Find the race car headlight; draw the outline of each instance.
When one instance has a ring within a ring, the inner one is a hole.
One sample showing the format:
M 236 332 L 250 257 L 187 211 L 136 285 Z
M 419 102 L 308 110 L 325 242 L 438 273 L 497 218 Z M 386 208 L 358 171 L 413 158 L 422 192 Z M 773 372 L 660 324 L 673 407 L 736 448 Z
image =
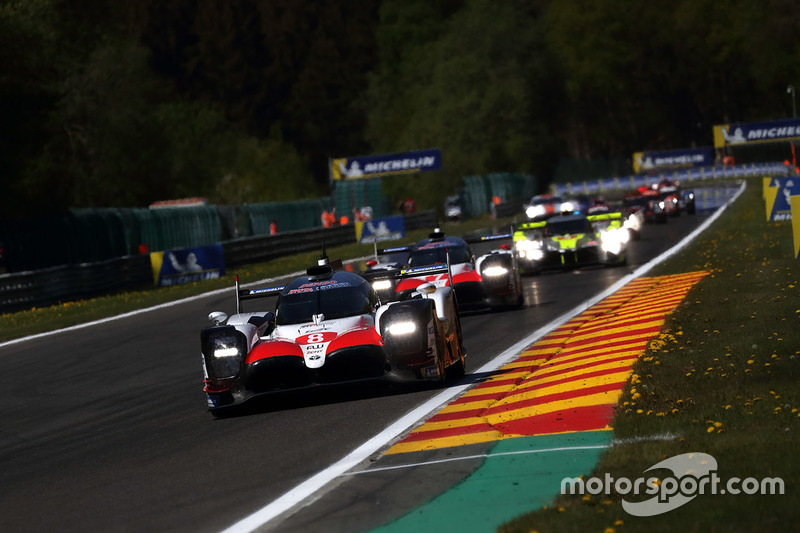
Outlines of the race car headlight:
M 411 334 L 415 332 L 417 328 L 415 323 L 410 321 L 403 321 L 394 323 L 388 326 L 387 331 L 389 334 L 398 336 Z
M 372 285 L 374 290 L 378 291 L 390 289 L 392 286 L 392 282 L 389 280 L 376 280 L 378 281 L 374 281 Z
M 528 218 L 534 218 L 538 216 L 543 216 L 546 212 L 545 207 L 541 205 L 537 205 L 535 206 L 529 206 L 526 210 L 526 214 Z
M 508 268 L 501 266 L 491 266 L 486 268 L 482 271 L 482 275 L 489 277 L 497 277 L 505 275 L 508 273 Z
M 658 207 L 663 210 L 665 207 L 666 203 L 662 201 L 658 203 Z
M 540 249 L 542 248 L 535 248 L 537 249 L 528 250 L 525 257 L 531 260 L 538 261 L 544 258 L 544 252 Z
M 564 212 L 571 212 L 575 210 L 575 205 L 571 202 L 565 202 L 561 204 L 561 211 Z
M 619 254 L 625 241 L 623 234 L 615 229 L 601 233 L 601 246 L 604 251 L 614 254 Z
M 201 347 L 209 377 L 213 379 L 229 379 L 235 377 L 239 372 L 246 349 L 246 341 L 244 335 L 231 327 L 221 327 L 203 331 L 201 335 Z

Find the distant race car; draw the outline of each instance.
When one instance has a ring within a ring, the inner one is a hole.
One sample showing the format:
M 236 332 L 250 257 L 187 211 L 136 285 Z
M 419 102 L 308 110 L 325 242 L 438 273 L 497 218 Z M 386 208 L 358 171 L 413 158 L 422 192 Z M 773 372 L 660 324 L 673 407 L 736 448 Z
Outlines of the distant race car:
M 628 214 L 636 212 L 641 212 L 642 219 L 646 222 L 653 222 L 662 223 L 667 222 L 668 213 L 666 209 L 667 205 L 663 201 L 660 193 L 654 189 L 643 187 L 640 191 L 627 194 L 623 201 L 623 212 Z
M 454 291 L 449 287 L 423 282 L 405 301 L 383 304 L 367 280 L 354 273 L 334 270 L 325 259 L 285 286 L 242 290 L 236 280 L 236 313 L 229 317 L 220 311 L 209 313 L 209 319 L 215 324 L 201 331 L 201 347 L 204 375 L 204 388 L 211 413 L 219 415 L 259 394 L 321 385 L 374 379 L 408 381 L 429 380 L 442 381 L 447 377 L 464 375 L 466 357 Z M 241 302 L 278 295 L 275 311 L 243 311 Z
M 460 221 L 462 218 L 462 210 L 460 196 L 456 195 L 446 197 L 444 207 L 446 219 L 449 221 Z
M 563 201 L 561 197 L 553 194 L 544 194 L 534 196 L 525 208 L 525 213 L 528 219 L 535 221 L 542 220 L 561 213 Z
M 385 298 L 395 301 L 407 299 L 421 284 L 432 283 L 441 287 L 451 286 L 455 288 L 460 307 L 488 307 L 523 306 L 524 300 L 516 252 L 509 246 L 497 249 L 474 259 L 468 242 L 458 237 L 447 236 L 437 228 L 429 237 L 413 245 L 380 250 L 379 254 L 391 254 L 406 253 L 405 268 L 395 269 L 378 266 L 367 269 L 363 276 L 372 281 L 374 289 Z M 491 242 L 498 236 L 473 238 L 470 243 Z M 450 273 L 442 273 L 441 268 L 445 265 L 450 265 Z M 508 238 L 506 234 L 498 238 Z
M 564 268 L 594 264 L 613 265 L 624 265 L 627 261 L 627 243 L 629 239 L 628 229 L 624 228 L 621 213 L 608 213 L 599 215 L 564 215 L 553 217 L 542 223 L 517 225 L 514 232 L 515 246 L 519 252 L 522 266 L 525 271 L 534 271 L 551 268 Z
M 666 203 L 666 208 L 669 214 L 673 216 L 677 216 L 682 212 L 693 215 L 696 211 L 695 204 L 695 197 L 693 191 L 681 189 L 678 182 L 667 179 L 663 179 L 653 186 L 662 196 Z
M 592 200 L 587 196 L 583 194 L 578 194 L 564 199 L 561 210 L 561 214 L 566 215 L 572 214 L 575 215 L 584 215 L 588 214 L 588 211 L 592 204 Z

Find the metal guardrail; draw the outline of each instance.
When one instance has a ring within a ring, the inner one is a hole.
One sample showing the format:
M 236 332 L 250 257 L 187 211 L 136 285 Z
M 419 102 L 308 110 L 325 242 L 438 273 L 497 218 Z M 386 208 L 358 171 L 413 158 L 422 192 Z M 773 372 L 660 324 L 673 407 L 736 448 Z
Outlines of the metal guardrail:
M 52 305 L 62 302 L 89 298 L 116 292 L 139 289 L 153 284 L 153 274 L 149 255 L 135 255 L 98 262 L 58 266 L 40 270 L 0 275 L 0 311 L 5 313 Z M 222 243 L 226 268 L 255 263 L 306 251 L 321 250 L 324 243 L 327 247 L 355 243 L 355 233 L 352 225 L 323 229 L 315 229 L 226 241 Z M 435 211 L 425 211 L 404 216 L 406 230 L 432 228 L 437 222 Z
M 730 167 L 704 167 L 662 172 L 654 175 L 635 175 L 583 181 L 568 183 L 555 183 L 550 186 L 551 192 L 558 195 L 577 194 L 596 194 L 610 191 L 627 190 L 634 190 L 642 186 L 647 186 L 656 183 L 665 178 L 682 181 L 698 181 L 756 176 L 781 176 L 786 175 L 790 172 L 790 168 L 778 162 L 739 165 Z

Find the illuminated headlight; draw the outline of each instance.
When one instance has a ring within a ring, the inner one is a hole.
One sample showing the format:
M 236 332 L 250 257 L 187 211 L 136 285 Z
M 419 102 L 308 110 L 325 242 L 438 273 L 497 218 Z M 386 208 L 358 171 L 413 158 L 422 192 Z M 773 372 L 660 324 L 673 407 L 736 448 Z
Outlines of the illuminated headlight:
M 528 218 L 533 218 L 545 215 L 546 211 L 544 206 L 540 205 L 533 206 L 529 206 L 526 210 L 526 214 Z
M 691 200 L 692 200 L 696 197 L 695 196 L 693 193 L 689 193 L 688 195 L 688 199 Z
M 658 207 L 663 210 L 665 207 L 665 203 L 662 201 L 658 203 Z
M 601 246 L 604 251 L 614 254 L 619 254 L 625 241 L 621 233 L 616 230 L 611 230 L 601 234 Z
M 521 252 L 526 251 L 537 249 L 541 249 L 542 245 L 542 241 L 533 241 L 525 239 L 526 240 L 520 240 L 515 243 L 516 248 Z
M 508 273 L 508 269 L 504 267 L 500 266 L 492 266 L 488 267 L 482 271 L 482 275 L 489 277 L 495 277 L 504 275 Z
M 239 349 L 234 347 L 230 347 L 228 348 L 219 348 L 214 351 L 214 358 L 221 358 L 234 357 L 239 355 Z
M 392 335 L 407 335 L 416 332 L 416 323 L 408 321 L 392 323 L 387 329 L 388 333 Z
M 639 230 L 641 226 L 640 220 L 637 216 L 632 215 L 626 219 L 624 223 L 624 227 L 630 229 L 635 230 Z
M 389 289 L 393 286 L 390 280 L 378 280 L 372 283 L 372 285 L 374 290 L 379 291 Z
M 575 210 L 575 205 L 571 202 L 565 202 L 561 204 L 561 211 L 564 212 L 571 212 Z
M 543 252 L 539 247 L 534 249 L 528 250 L 523 253 L 523 257 L 530 260 L 537 261 L 541 260 L 544 256 Z
M 202 338 L 202 350 L 205 359 L 207 371 L 212 379 L 229 379 L 235 377 L 239 372 L 242 360 L 246 350 L 245 336 L 231 328 L 224 331 L 215 331 Z

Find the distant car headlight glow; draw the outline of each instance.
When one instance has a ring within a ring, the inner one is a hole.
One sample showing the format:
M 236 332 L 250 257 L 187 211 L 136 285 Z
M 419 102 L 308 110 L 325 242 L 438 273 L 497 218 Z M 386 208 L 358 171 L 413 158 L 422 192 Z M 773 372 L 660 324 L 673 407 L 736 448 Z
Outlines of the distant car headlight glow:
M 533 218 L 545 215 L 546 211 L 544 206 L 540 205 L 533 206 L 529 206 L 526 210 L 526 214 L 528 218 Z
M 374 281 L 372 285 L 374 290 L 378 291 L 383 290 L 389 289 L 393 286 L 390 280 L 376 280 L 378 281 Z
M 387 329 L 388 333 L 392 335 L 407 335 L 416 332 L 416 325 L 414 322 L 406 321 L 391 324 Z

